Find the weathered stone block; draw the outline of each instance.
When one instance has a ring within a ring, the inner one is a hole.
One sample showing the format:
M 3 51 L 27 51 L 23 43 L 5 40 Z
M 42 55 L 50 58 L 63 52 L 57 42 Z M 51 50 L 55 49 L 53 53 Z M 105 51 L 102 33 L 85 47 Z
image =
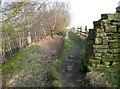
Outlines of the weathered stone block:
M 102 14 L 101 17 L 101 19 L 105 19 L 112 20 L 116 20 L 115 15 L 116 14 Z
M 103 32 L 99 33 L 97 33 L 96 37 L 103 37 L 107 36 L 107 33 Z
M 115 21 L 111 21 L 110 24 L 115 26 L 116 25 L 120 26 L 120 20 L 113 20 Z
M 118 33 L 107 33 L 107 36 L 109 40 L 115 39 L 119 39 L 120 38 L 120 34 Z
M 120 42 L 119 39 L 116 39 L 112 40 L 108 40 L 109 43 L 119 43 Z
M 116 9 L 116 12 L 120 12 L 120 7 L 119 5 Z M 119 3 L 120 3 L 120 2 L 119 1 Z
M 118 49 L 108 49 L 108 52 L 111 53 L 116 54 L 120 53 L 120 50 Z
M 103 57 L 103 61 L 106 62 L 112 61 L 115 62 L 120 60 L 116 57 L 111 57 L 113 58 L 107 57 Z
M 120 47 L 119 43 L 111 43 L 109 44 L 110 48 L 116 48 L 116 50 L 119 46 Z
M 89 63 L 94 64 L 100 64 L 100 60 L 89 60 Z
M 103 53 L 107 52 L 107 49 L 94 49 L 94 52 Z
M 108 37 L 102 37 L 102 41 L 103 39 L 102 44 L 108 44 Z
M 101 44 L 102 43 L 102 39 L 99 37 L 100 38 L 95 38 L 95 44 Z
M 104 55 L 106 57 L 113 58 L 113 54 L 107 53 Z
M 114 57 L 118 57 L 120 60 L 120 54 L 113 54 Z
M 120 33 L 120 27 L 118 30 L 118 33 Z
M 99 33 L 104 32 L 104 29 L 101 29 L 97 28 L 96 31 L 97 32 Z
M 93 45 L 93 48 L 98 49 L 106 49 L 110 47 L 108 45 L 104 45 L 100 44 L 102 45 Z
M 95 55 L 95 60 L 100 60 L 102 58 L 100 57 L 96 57 Z
M 95 53 L 95 57 L 101 57 L 103 55 L 100 53 Z
M 116 13 L 117 17 L 115 18 L 120 21 L 120 13 Z
M 106 19 L 107 20 L 100 20 L 100 25 L 104 27 L 107 26 L 109 26 L 110 22 L 110 21 Z
M 118 32 L 117 31 L 117 27 L 115 26 L 110 26 L 106 27 L 106 28 L 105 32 L 110 33 Z
M 93 22 L 94 26 L 95 27 L 100 27 L 100 22 L 99 21 L 95 21 Z

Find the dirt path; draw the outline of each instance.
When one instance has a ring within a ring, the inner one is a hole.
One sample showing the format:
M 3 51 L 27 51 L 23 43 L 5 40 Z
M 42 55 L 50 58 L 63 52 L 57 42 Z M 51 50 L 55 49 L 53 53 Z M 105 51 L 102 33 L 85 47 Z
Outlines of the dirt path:
M 79 54 L 80 48 L 80 44 L 75 44 L 75 46 L 72 50 L 71 52 L 66 58 L 62 64 L 59 69 L 59 71 L 61 75 L 61 79 L 62 87 L 76 87 L 75 80 L 75 70 L 76 72 L 75 67 L 75 61 L 77 57 Z

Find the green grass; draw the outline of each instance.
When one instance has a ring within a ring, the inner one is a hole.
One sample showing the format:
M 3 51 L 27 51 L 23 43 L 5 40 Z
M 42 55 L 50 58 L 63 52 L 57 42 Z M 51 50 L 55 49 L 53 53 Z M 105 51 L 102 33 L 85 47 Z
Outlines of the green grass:
M 119 65 L 116 67 L 112 66 L 114 67 L 107 67 L 106 65 L 102 65 L 102 63 L 100 66 L 93 68 L 91 67 L 92 72 L 93 71 L 96 71 L 97 73 L 97 71 L 105 74 L 105 76 L 111 87 L 120 87 L 120 74 L 119 76 L 120 72 L 120 65 Z
M 16 55 L 9 59 L 7 63 L 3 65 L 2 70 L 2 74 L 4 75 L 8 73 L 13 73 L 18 70 L 20 70 L 24 67 L 23 64 L 24 66 L 23 61 L 29 57 L 29 55 L 34 54 L 40 51 L 40 47 L 36 46 L 30 46 L 32 47 L 28 47 L 22 50 L 16 54 Z
M 69 34 L 69 38 L 70 36 L 71 40 L 74 40 L 76 42 L 82 42 L 81 38 L 77 35 L 74 33 L 70 31 Z

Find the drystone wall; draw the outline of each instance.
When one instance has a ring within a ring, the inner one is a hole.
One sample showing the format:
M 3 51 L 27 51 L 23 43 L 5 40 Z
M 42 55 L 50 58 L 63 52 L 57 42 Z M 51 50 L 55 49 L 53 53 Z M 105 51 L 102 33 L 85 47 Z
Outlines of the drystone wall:
M 87 52 L 86 54 L 90 63 L 93 65 L 98 66 L 100 64 L 104 64 L 110 66 L 112 66 L 119 63 L 120 59 L 120 7 L 117 7 L 116 9 L 117 11 L 113 14 L 103 14 L 101 15 L 101 19 L 97 21 L 93 21 L 94 27 L 93 29 L 89 29 L 88 42 L 86 52 Z

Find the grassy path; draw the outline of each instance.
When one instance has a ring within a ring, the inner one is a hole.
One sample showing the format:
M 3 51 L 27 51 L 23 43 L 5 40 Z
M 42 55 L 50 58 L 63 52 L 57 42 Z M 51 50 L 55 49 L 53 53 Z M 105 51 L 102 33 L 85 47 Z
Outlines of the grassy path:
M 65 59 L 59 68 L 59 70 L 61 77 L 61 81 L 62 87 L 76 87 L 75 80 L 76 76 L 75 71 L 76 73 L 75 63 L 76 59 L 79 54 L 78 54 L 80 50 L 80 45 L 79 44 L 75 44 L 73 49 L 72 49 L 70 53 Z

